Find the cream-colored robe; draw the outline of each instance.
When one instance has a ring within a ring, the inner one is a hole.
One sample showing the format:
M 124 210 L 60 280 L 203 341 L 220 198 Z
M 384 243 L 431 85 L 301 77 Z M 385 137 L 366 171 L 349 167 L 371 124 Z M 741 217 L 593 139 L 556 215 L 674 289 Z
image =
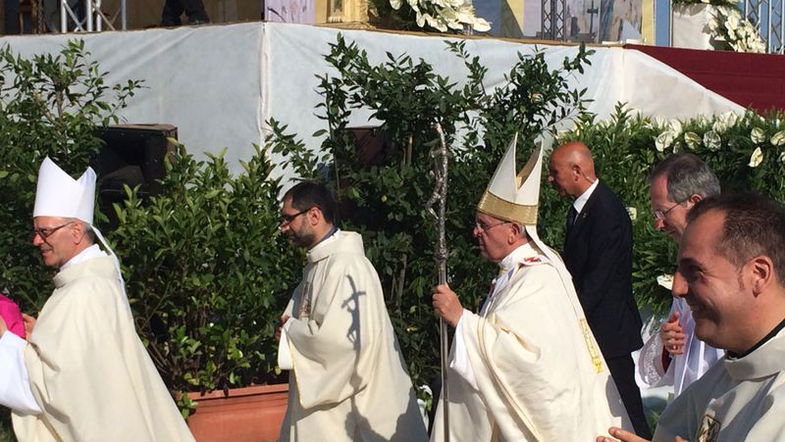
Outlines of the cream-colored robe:
M 339 231 L 309 251 L 301 283 L 296 289 L 285 313 L 292 317 L 284 327 L 294 370 L 290 371 L 289 403 L 281 431 L 280 441 L 390 441 L 415 442 L 428 440 L 413 389 L 387 312 L 378 274 L 365 256 L 361 236 L 353 232 Z
M 676 435 L 695 442 L 785 441 L 785 328 L 777 335 L 749 354 L 739 359 L 722 359 L 671 403 L 661 415 L 654 436 L 653 441 L 673 441 Z
M 56 288 L 42 309 L 24 354 L 33 394 L 43 410 L 42 414 L 22 414 L 15 412 L 13 417 L 14 429 L 20 442 L 64 441 L 93 442 L 190 441 L 194 440 L 137 334 L 128 302 L 124 294 L 112 256 L 104 256 L 90 259 L 61 270 L 54 278 Z
M 491 299 L 479 315 L 465 311 L 457 327 L 453 350 L 455 356 L 457 342 L 465 346 L 476 388 L 456 369 L 448 370 L 450 441 L 455 442 L 518 441 L 592 441 L 611 426 L 632 428 L 607 367 L 586 321 L 573 288 L 562 283 L 562 274 L 556 268 L 562 262 L 552 262 L 528 243 L 513 251 L 518 255 L 509 280 Z M 437 442 L 443 441 L 443 410 L 445 403 L 441 398 L 430 440 Z

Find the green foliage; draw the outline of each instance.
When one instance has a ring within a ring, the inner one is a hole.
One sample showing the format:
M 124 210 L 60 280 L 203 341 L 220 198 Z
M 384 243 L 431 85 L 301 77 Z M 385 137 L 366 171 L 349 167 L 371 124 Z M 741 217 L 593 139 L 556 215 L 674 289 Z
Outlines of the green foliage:
M 123 206 L 115 205 L 120 224 L 110 237 L 121 253 L 127 287 L 139 332 L 146 340 L 148 350 L 167 385 L 177 392 L 205 391 L 266 382 L 274 379 L 277 346 L 273 340 L 273 329 L 287 301 L 286 288 L 295 280 L 294 271 L 299 261 L 277 230 L 279 181 L 268 178 L 272 166 L 257 147 L 257 153 L 248 163 L 243 163 L 244 174 L 231 176 L 222 156 L 210 156 L 207 162 L 197 161 L 182 152 L 167 162 L 167 176 L 162 180 L 163 194 L 144 202 L 129 188 Z M 181 407 L 194 407 L 193 403 L 181 396 Z
M 36 55 L 29 59 L 14 54 L 7 45 L 0 49 L 0 186 L 0 220 L 6 233 L 0 236 L 0 289 L 7 289 L 25 311 L 37 311 L 51 292 L 51 275 L 44 271 L 37 251 L 30 245 L 29 236 L 24 233 L 30 230 L 37 172 L 42 159 L 48 155 L 67 172 L 83 172 L 100 147 L 101 141 L 96 134 L 96 128 L 118 121 L 118 111 L 123 108 L 140 83 L 131 79 L 125 84 L 107 85 L 97 63 L 89 60 L 89 53 L 85 51 L 83 41 L 71 40 L 55 55 Z
M 519 56 L 505 77 L 505 83 L 490 94 L 482 87 L 487 70 L 466 51 L 463 42 L 448 43 L 448 49 L 465 64 L 466 80 L 461 84 L 437 73 L 432 65 L 405 55 L 387 54 L 386 62 L 371 64 L 365 51 L 339 37 L 325 58 L 338 72 L 337 76 L 321 75 L 318 90 L 325 100 L 317 107 L 326 127 L 313 135 L 324 136 L 320 156 L 308 150 L 277 121 L 270 121 L 272 132 L 267 144 L 274 152 L 287 154 L 288 166 L 301 176 L 323 178 L 324 169 L 342 207 L 343 227 L 363 233 L 367 254 L 378 270 L 387 298 L 387 306 L 416 384 L 426 382 L 436 373 L 438 362 L 438 329 L 431 305 L 431 294 L 437 278 L 433 247 L 436 237 L 434 220 L 424 207 L 434 187 L 431 175 L 432 151 L 439 141 L 434 125 L 438 122 L 450 147 L 451 161 L 446 233 L 450 253 L 448 270 L 451 284 L 458 289 L 466 308 L 477 309 L 487 293 L 489 277 L 495 270 L 480 258 L 471 232 L 474 222 L 474 209 L 497 163 L 515 132 L 519 134 L 519 158 L 522 162 L 529 154 L 535 136 L 583 110 L 583 91 L 566 89 L 567 76 L 580 73 L 590 54 L 581 47 L 575 58 L 566 59 L 561 69 L 549 70 L 542 52 Z M 353 133 L 347 129 L 350 114 L 359 110 L 370 111 L 390 142 L 386 149 L 370 161 L 356 151 Z

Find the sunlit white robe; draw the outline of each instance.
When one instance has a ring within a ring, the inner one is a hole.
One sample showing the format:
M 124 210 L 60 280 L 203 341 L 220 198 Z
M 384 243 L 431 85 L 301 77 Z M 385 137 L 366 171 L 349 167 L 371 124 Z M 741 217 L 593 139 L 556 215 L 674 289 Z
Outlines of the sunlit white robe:
M 777 335 L 749 354 L 739 359 L 723 358 L 672 402 L 661 415 L 654 436 L 654 441 L 673 441 L 676 435 L 695 442 L 785 441 L 785 329 L 781 329 Z
M 19 409 L 13 415 L 14 430 L 20 442 L 69 441 L 193 441 L 193 438 L 137 334 L 128 302 L 126 298 L 112 256 L 102 256 L 81 260 L 61 269 L 54 279 L 56 289 L 43 307 L 27 344 L 23 346 L 24 367 L 28 375 L 32 394 L 41 412 Z
M 463 346 L 470 365 L 470 370 L 452 368 L 449 372 L 449 406 L 450 440 L 455 442 L 518 441 L 591 441 L 610 426 L 632 428 L 608 369 L 588 326 L 570 281 L 564 282 L 563 263 L 550 261 L 528 243 L 514 250 L 514 265 L 496 280 L 492 294 L 479 315 L 464 311 L 457 328 L 453 348 L 453 359 L 459 347 Z M 436 442 L 443 441 L 443 410 L 445 403 L 442 396 L 430 440 Z
M 301 284 L 296 289 L 285 313 L 291 316 L 284 328 L 285 338 L 281 351 L 290 353 L 293 368 L 290 373 L 289 403 L 281 431 L 280 441 L 388 441 L 415 442 L 428 440 L 413 389 L 387 312 L 378 274 L 365 256 L 361 236 L 357 233 L 340 231 L 309 250 Z

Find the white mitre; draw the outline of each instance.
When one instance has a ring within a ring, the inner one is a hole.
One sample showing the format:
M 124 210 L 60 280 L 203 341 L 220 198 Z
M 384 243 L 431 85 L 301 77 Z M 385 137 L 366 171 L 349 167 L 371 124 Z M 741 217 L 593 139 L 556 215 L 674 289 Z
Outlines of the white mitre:
M 76 218 L 92 225 L 93 219 L 95 196 L 96 175 L 92 168 L 88 167 L 81 177 L 75 180 L 58 166 L 47 156 L 41 164 L 39 171 L 33 217 L 46 216 L 68 218 Z
M 542 142 L 534 149 L 527 164 L 518 172 L 516 168 L 516 155 L 517 133 L 509 145 L 477 207 L 478 211 L 502 220 L 518 223 L 525 226 L 536 226 L 537 222 L 538 206 L 542 166 Z
M 96 175 L 92 168 L 88 167 L 79 179 L 74 179 L 58 166 L 47 156 L 40 166 L 39 171 L 33 217 L 48 216 L 66 218 L 75 218 L 83 221 L 90 225 L 98 240 L 113 258 L 121 285 L 124 291 L 124 283 L 118 259 L 99 229 L 93 226 L 93 219 L 95 199 Z

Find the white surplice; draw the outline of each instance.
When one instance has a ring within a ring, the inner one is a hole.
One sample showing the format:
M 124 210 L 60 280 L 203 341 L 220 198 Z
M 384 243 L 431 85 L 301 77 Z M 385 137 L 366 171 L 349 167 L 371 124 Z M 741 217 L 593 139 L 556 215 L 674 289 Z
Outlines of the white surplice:
M 23 347 L 24 370 L 29 378 L 29 387 L 39 411 L 18 407 L 13 414 L 14 431 L 21 442 L 72 441 L 194 441 L 192 436 L 161 379 L 136 332 L 130 307 L 123 291 L 113 258 L 91 248 L 62 268 L 54 278 L 55 290 L 41 310 L 33 332 Z
M 302 280 L 294 293 L 285 313 L 292 317 L 284 326 L 281 352 L 290 354 L 279 356 L 279 361 L 291 364 L 288 408 L 281 430 L 280 441 L 387 441 L 416 442 L 428 440 L 409 376 L 388 315 L 379 278 L 370 261 L 365 257 L 361 236 L 353 232 L 339 231 L 309 250 Z
M 739 359 L 724 358 L 712 367 L 669 405 L 661 415 L 654 436 L 653 441 L 673 441 L 677 434 L 688 440 L 705 442 L 772 441 L 785 441 L 785 329 L 781 329 L 777 335 L 749 354 Z
M 695 324 L 690 308 L 683 298 L 674 298 L 668 317 L 672 316 L 674 312 L 679 312 L 679 322 L 685 335 L 684 353 L 680 355 L 673 355 L 666 371 L 662 360 L 664 347 L 658 330 L 650 337 L 644 345 L 639 354 L 637 366 L 636 380 L 640 388 L 649 388 L 665 386 L 674 386 L 674 397 L 678 396 L 691 384 L 701 377 L 712 366 L 724 356 L 724 350 L 717 349 L 698 339 L 694 334 Z
M 549 259 L 529 244 L 524 244 L 501 262 L 502 272 L 496 280 L 491 294 L 479 315 L 464 311 L 456 330 L 449 374 L 449 406 L 450 440 L 455 442 L 518 441 L 589 441 L 612 426 L 632 428 L 607 367 L 586 321 L 570 281 L 564 281 L 563 263 Z M 446 402 L 441 398 L 431 438 L 435 442 L 443 441 L 443 410 Z M 469 371 L 459 362 L 464 358 L 469 361 Z

